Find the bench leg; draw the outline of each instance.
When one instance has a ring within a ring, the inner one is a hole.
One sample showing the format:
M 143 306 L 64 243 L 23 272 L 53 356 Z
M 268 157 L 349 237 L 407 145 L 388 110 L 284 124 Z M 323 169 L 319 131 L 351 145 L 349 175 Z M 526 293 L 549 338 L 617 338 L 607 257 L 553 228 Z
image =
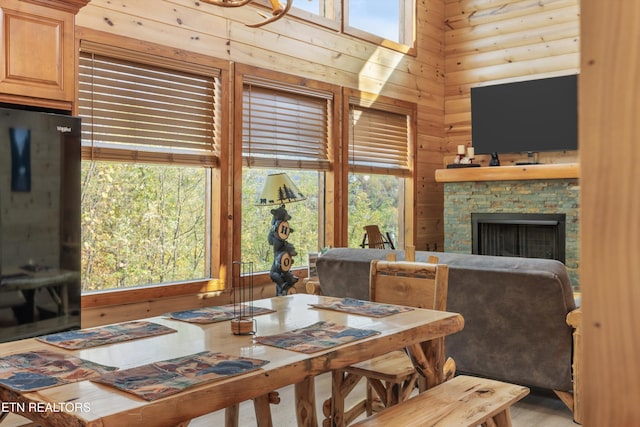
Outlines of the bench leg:
M 505 410 L 499 413 L 482 424 L 482 427 L 512 427 L 511 419 L 510 414 L 510 409 L 506 408 Z

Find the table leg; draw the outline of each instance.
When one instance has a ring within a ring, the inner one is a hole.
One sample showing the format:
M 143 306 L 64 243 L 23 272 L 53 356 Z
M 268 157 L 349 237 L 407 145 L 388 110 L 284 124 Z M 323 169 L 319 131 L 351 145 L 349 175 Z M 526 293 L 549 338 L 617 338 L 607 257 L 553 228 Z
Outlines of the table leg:
M 318 427 L 317 416 L 315 402 L 315 381 L 314 377 L 308 377 L 295 385 L 296 412 L 298 425 L 300 427 Z
M 239 403 L 234 405 L 228 406 L 225 410 L 225 427 L 238 427 L 239 413 Z
M 26 290 L 22 290 L 22 292 L 26 302 L 19 306 L 13 306 L 12 309 L 17 320 L 19 324 L 30 323 L 35 321 L 35 290 L 31 289 Z
M 254 409 L 256 418 L 256 422 L 258 427 L 273 427 L 270 405 L 271 403 L 269 393 L 254 399 Z
M 424 391 L 438 385 L 444 381 L 444 361 L 445 355 L 444 338 L 438 338 L 432 340 L 410 346 L 408 349 L 410 355 L 417 370 L 424 378 L 419 381 L 420 385 L 420 392 Z

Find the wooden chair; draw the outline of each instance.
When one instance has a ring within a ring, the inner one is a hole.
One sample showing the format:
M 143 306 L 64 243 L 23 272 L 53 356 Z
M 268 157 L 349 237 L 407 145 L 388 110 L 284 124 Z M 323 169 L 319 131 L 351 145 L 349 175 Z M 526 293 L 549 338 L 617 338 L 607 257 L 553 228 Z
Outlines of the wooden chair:
M 386 233 L 386 239 L 382 234 L 380 230 L 378 225 L 368 225 L 364 227 L 365 233 L 361 247 L 365 247 L 379 249 L 395 249 L 394 245 L 390 237 L 389 233 Z
M 332 372 L 332 396 L 323 403 L 323 412 L 326 418 L 323 422 L 324 427 L 336 426 L 343 427 L 349 424 L 360 415 L 365 412 L 369 415 L 381 408 L 375 406 L 374 391 L 382 407 L 390 407 L 409 398 L 418 383 L 420 376 L 416 369 L 413 361 L 405 351 L 395 351 L 385 355 Z M 434 256 L 430 263 L 402 262 L 375 260 L 371 262 L 370 277 L 370 297 L 372 301 L 445 311 L 448 285 L 448 266 L 438 263 Z M 362 378 L 367 380 L 367 397 L 345 411 L 345 399 Z M 421 383 L 421 390 L 443 381 L 445 366 L 439 366 L 438 378 Z M 444 360 L 444 339 L 440 339 L 435 347 L 438 359 Z M 455 370 L 451 360 L 446 367 Z

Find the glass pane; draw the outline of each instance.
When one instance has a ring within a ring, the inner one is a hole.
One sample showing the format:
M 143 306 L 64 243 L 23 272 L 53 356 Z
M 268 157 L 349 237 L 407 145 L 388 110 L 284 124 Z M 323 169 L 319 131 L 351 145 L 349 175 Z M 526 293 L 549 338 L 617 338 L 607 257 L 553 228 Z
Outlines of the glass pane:
M 206 210 L 205 199 L 209 174 L 206 168 L 129 164 L 98 162 L 82 162 L 82 283 L 83 291 L 122 288 L 142 285 L 204 278 L 208 276 L 205 260 L 208 256 L 205 243 L 206 229 Z
M 325 9 L 326 5 L 326 0 L 294 0 L 293 5 L 295 7 L 317 15 L 327 17 Z
M 348 10 L 348 25 L 395 42 L 402 43 L 400 35 L 400 1 L 348 0 L 349 5 Z
M 400 226 L 400 219 L 402 214 L 400 210 L 403 184 L 401 178 L 395 176 L 353 173 L 349 175 L 348 236 L 349 247 L 359 247 L 363 242 L 365 225 L 378 225 L 384 237 L 388 233 L 394 245 L 398 249 L 398 242 Z
M 318 226 L 319 222 L 319 179 L 321 172 L 304 170 L 292 170 L 280 171 L 255 168 L 243 168 L 242 218 L 241 249 L 243 262 L 254 262 L 254 271 L 270 271 L 274 258 L 273 249 L 266 238 L 271 227 L 272 216 L 270 211 L 278 206 L 255 206 L 261 192 L 266 176 L 270 173 L 276 173 L 283 172 L 287 173 L 307 199 L 303 201 L 286 205 L 286 209 L 291 218 L 288 222 L 293 230 L 286 240 L 295 247 L 297 255 L 293 257 L 293 268 L 307 266 L 307 253 L 319 251 L 319 245 Z

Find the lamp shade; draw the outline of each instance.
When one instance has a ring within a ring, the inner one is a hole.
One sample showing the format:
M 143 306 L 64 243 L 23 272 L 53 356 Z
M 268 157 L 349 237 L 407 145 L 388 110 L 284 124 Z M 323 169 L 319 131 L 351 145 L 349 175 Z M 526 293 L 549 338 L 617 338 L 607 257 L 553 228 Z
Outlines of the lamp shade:
M 306 200 L 306 196 L 303 195 L 291 179 L 286 173 L 278 173 L 276 174 L 269 174 L 266 179 L 262 192 L 256 204 L 265 206 L 272 205 L 279 205 Z

